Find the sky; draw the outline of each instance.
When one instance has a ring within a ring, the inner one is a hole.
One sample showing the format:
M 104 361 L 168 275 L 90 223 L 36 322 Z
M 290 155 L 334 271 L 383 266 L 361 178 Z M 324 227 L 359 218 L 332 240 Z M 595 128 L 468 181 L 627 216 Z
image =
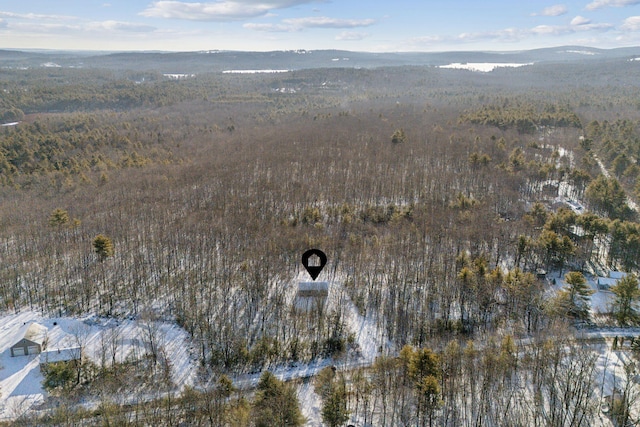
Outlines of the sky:
M 200 2 L 179 0 L 0 0 L 0 48 L 124 51 L 156 50 L 161 51 L 239 50 L 248 51 L 339 49 L 343 50 L 377 52 L 442 51 L 508 51 L 568 45 L 608 48 L 640 45 L 640 0 L 575 0 L 558 3 L 553 1 L 483 0 L 213 0 Z

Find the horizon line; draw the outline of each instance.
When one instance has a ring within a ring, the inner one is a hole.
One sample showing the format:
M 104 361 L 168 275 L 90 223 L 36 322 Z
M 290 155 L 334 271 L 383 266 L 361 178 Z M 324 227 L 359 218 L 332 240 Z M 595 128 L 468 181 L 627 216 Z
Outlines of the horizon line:
M 285 52 L 304 52 L 308 53 L 333 51 L 370 54 L 427 54 L 450 53 L 496 53 L 501 54 L 516 53 L 539 50 L 552 49 L 574 48 L 589 49 L 603 51 L 609 51 L 627 49 L 640 48 L 640 45 L 626 46 L 607 48 L 596 47 L 585 45 L 559 45 L 552 46 L 507 50 L 488 50 L 476 49 L 458 50 L 410 51 L 377 51 L 357 50 L 335 49 L 328 48 L 324 49 L 307 49 L 303 48 L 295 49 L 252 50 L 218 49 L 178 50 L 160 50 L 154 49 L 148 50 L 144 49 L 120 50 L 84 49 L 24 48 L 0 47 L 0 51 L 47 53 L 73 53 L 88 54 L 93 53 L 108 54 L 131 53 L 154 53 L 165 54 L 188 53 L 262 53 Z

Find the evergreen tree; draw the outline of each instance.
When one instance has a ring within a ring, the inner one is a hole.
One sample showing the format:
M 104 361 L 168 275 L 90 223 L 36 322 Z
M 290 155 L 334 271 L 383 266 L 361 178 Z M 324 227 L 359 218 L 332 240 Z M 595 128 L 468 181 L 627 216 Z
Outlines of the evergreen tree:
M 99 256 L 101 261 L 104 261 L 105 259 L 114 255 L 114 248 L 113 243 L 110 238 L 102 234 L 100 234 L 94 238 L 93 242 L 94 252 Z
M 423 406 L 426 413 L 423 417 L 422 425 L 425 425 L 427 420 L 429 427 L 433 427 L 433 419 L 436 408 L 437 410 L 443 403 L 440 398 L 441 390 L 438 380 L 435 376 L 430 375 L 423 378 L 421 382 L 417 384 L 419 394 L 418 398 L 422 401 L 422 408 Z
M 639 316 L 636 307 L 640 299 L 640 289 L 638 286 L 638 280 L 636 276 L 632 274 L 630 274 L 619 280 L 616 285 L 612 286 L 610 289 L 615 295 L 612 310 L 614 316 L 620 325 L 625 326 L 631 323 L 637 322 Z
M 392 143 L 396 144 L 398 143 L 402 143 L 406 141 L 406 135 L 404 129 L 398 129 L 393 132 L 392 139 L 391 138 Z
M 590 297 L 595 291 L 591 289 L 582 273 L 574 271 L 565 274 L 565 281 L 567 285 L 562 289 L 559 296 L 562 308 L 565 310 L 566 314 L 575 319 L 587 319 L 589 315 L 589 307 Z
M 323 422 L 330 427 L 338 427 L 343 425 L 349 418 L 349 412 L 347 409 L 347 399 L 346 386 L 344 378 L 333 383 L 331 388 L 327 397 L 323 399 L 323 403 L 321 411 Z
M 70 219 L 67 211 L 59 208 L 54 210 L 51 214 L 49 218 L 49 223 L 52 227 L 56 227 L 65 225 L 69 223 Z
M 302 426 L 305 421 L 300 409 L 298 400 L 294 389 L 290 386 L 277 379 L 272 373 L 265 371 L 262 375 L 258 384 L 256 396 L 253 405 L 253 416 L 255 427 L 293 427 Z

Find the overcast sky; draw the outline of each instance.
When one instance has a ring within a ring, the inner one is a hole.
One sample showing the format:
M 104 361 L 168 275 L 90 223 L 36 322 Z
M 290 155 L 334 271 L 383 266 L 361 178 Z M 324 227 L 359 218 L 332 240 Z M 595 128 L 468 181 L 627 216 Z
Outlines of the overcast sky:
M 221 50 L 241 50 L 338 49 L 363 51 L 515 50 L 564 45 L 581 45 L 604 48 L 640 45 L 640 0 L 581 0 L 558 3 L 543 1 L 493 0 L 224 0 L 196 2 L 190 1 L 108 0 L 0 0 L 0 48 L 24 48 L 94 50 L 161 50 L 170 51 Z

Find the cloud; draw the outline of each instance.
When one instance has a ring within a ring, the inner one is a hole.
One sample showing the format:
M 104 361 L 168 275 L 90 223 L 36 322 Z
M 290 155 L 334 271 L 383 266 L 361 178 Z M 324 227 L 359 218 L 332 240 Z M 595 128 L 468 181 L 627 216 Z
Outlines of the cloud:
M 146 9 L 139 14 L 146 17 L 189 20 L 196 21 L 217 21 L 221 22 L 242 20 L 266 15 L 271 10 L 288 8 L 294 6 L 313 2 L 313 0 L 223 0 L 212 2 L 187 2 L 168 0 L 170 1 L 155 1 Z
M 563 25 L 554 26 L 552 25 L 540 25 L 528 30 L 523 31 L 525 34 L 540 35 L 548 35 L 557 36 L 582 32 L 594 31 L 605 32 L 614 29 L 613 24 L 603 23 L 591 23 L 591 20 L 578 16 L 571 21 L 569 26 Z
M 108 21 L 96 22 L 87 23 L 86 28 L 89 30 L 96 30 L 118 32 L 135 32 L 139 33 L 144 32 L 153 32 L 158 28 L 151 26 L 142 24 L 126 22 L 122 22 L 110 20 L 106 20 Z
M 16 19 L 23 20 L 48 20 L 57 21 L 66 20 L 64 21 L 73 20 L 78 20 L 79 18 L 73 16 L 57 15 L 35 14 L 34 13 L 22 14 L 17 13 L 0 11 L 0 17 Z
M 364 39 L 368 37 L 370 35 L 367 33 L 363 33 L 344 31 L 335 37 L 335 40 L 340 41 L 359 41 Z
M 430 36 L 416 37 L 411 39 L 411 42 L 417 44 L 428 44 L 441 43 L 447 41 L 451 40 L 450 39 L 446 37 L 436 35 L 432 35 Z
M 570 27 L 563 26 L 539 25 L 529 30 L 530 33 L 536 35 L 558 35 L 565 34 L 571 32 Z
M 551 6 L 544 9 L 539 13 L 534 13 L 531 15 L 536 16 L 558 16 L 566 14 L 568 10 L 565 5 L 559 4 L 557 5 Z
M 594 23 L 592 24 L 590 20 L 580 17 L 576 17 L 571 21 L 571 25 L 539 25 L 532 28 L 525 29 L 521 28 L 509 28 L 500 30 L 474 33 L 462 33 L 453 38 L 449 38 L 450 41 L 465 42 L 491 41 L 510 42 L 515 42 L 533 36 L 559 36 L 581 32 L 596 31 L 608 31 L 614 28 L 613 25 L 604 23 L 600 24 Z
M 139 23 L 110 20 L 100 21 L 91 21 L 75 16 L 53 15 L 30 13 L 23 14 L 19 13 L 0 11 L 0 21 L 6 22 L 5 26 L 10 24 L 11 28 L 37 33 L 47 33 L 89 31 L 103 31 L 129 33 L 154 32 L 158 28 L 148 25 Z
M 620 28 L 625 31 L 640 31 L 640 16 L 633 16 L 626 18 L 623 22 L 622 26 Z
M 0 27 L 8 27 L 18 33 L 46 34 L 59 35 L 94 33 L 98 32 L 103 33 L 107 32 L 112 34 L 119 33 L 147 33 L 156 31 L 157 28 L 149 25 L 138 23 L 109 20 L 103 21 L 85 21 L 80 18 L 71 16 L 42 15 L 38 14 L 19 14 L 8 12 L 0 12 Z M 3 19 L 4 16 L 9 19 Z
M 249 29 L 257 31 L 270 32 L 292 32 L 297 30 L 288 25 L 278 24 L 268 24 L 248 23 L 243 24 L 243 28 Z
M 591 20 L 581 16 L 577 16 L 571 20 L 570 24 L 571 26 L 575 26 L 586 25 L 591 23 Z
M 283 20 L 284 23 L 304 28 L 347 28 L 366 27 L 374 24 L 376 21 L 372 19 L 364 19 L 360 20 L 350 19 L 340 19 L 325 17 L 305 17 L 303 18 L 292 18 Z
M 594 0 L 593 2 L 589 3 L 586 7 L 587 10 L 594 10 L 603 8 L 608 7 L 622 7 L 635 5 L 640 4 L 640 0 Z
M 326 28 L 339 29 L 365 27 L 375 24 L 377 22 L 372 19 L 364 19 L 360 20 L 350 19 L 341 19 L 325 17 L 304 17 L 302 18 L 291 18 L 282 20 L 280 24 L 266 24 L 248 23 L 243 25 L 244 28 L 260 31 L 273 32 L 295 32 L 310 28 Z
M 523 31 L 515 28 L 508 28 L 501 30 L 495 31 L 491 31 L 475 33 L 461 33 L 454 39 L 458 41 L 469 42 L 473 42 L 483 40 L 517 41 L 522 37 Z

